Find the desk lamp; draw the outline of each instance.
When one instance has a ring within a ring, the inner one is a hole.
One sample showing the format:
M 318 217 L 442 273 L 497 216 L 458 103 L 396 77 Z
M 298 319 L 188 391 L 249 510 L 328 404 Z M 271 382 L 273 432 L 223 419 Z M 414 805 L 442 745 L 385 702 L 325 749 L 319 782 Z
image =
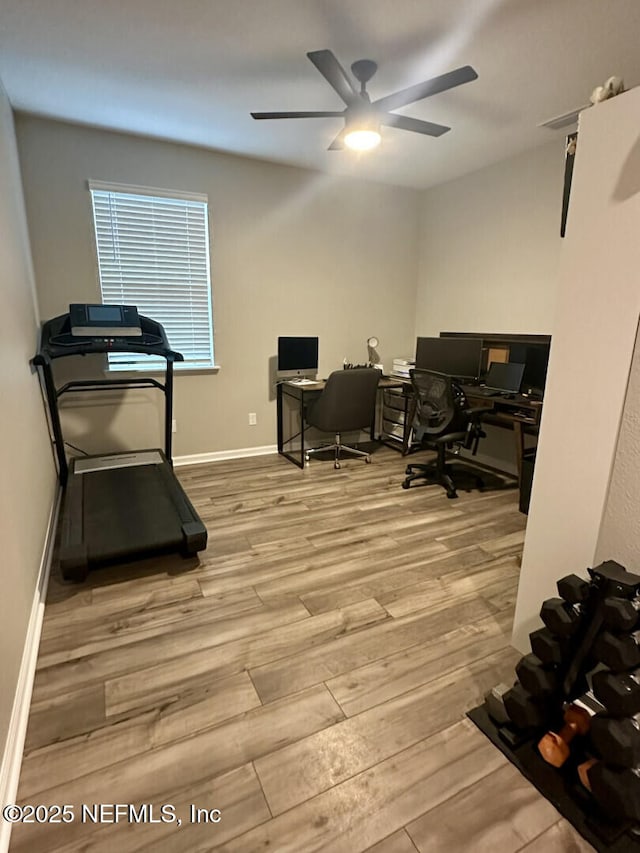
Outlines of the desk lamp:
M 380 357 L 376 349 L 379 344 L 378 337 L 372 336 L 367 339 L 368 355 L 368 360 L 370 365 L 382 371 L 383 369 L 383 365 L 380 360 Z

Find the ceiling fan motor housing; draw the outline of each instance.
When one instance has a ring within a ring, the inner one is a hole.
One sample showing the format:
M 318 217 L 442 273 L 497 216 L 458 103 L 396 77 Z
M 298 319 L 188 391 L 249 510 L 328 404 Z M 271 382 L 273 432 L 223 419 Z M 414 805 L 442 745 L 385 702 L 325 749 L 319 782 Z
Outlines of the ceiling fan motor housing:
M 378 67 L 376 62 L 366 59 L 354 61 L 351 66 L 351 70 L 354 76 L 363 86 L 373 77 L 376 72 Z

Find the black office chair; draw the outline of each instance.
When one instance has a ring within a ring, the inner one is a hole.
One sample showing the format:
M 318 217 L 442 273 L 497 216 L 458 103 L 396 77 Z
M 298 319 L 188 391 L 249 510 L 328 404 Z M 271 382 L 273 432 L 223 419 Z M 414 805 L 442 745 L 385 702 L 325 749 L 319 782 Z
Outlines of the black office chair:
M 322 431 L 335 433 L 335 443 L 309 449 L 305 453 L 305 458 L 308 463 L 310 454 L 334 450 L 334 468 L 340 468 L 340 455 L 344 451 L 364 458 L 365 462 L 370 463 L 371 459 L 369 453 L 342 444 L 341 433 L 363 429 L 370 429 L 374 421 L 377 388 L 381 372 L 369 367 L 335 371 L 329 377 L 321 394 L 310 406 L 306 414 L 306 420 L 308 424 Z
M 413 405 L 413 422 L 414 434 L 425 446 L 437 451 L 436 461 L 428 464 L 411 463 L 406 468 L 406 478 L 402 484 L 403 489 L 408 489 L 413 480 L 420 478 L 441 484 L 446 490 L 448 499 L 457 498 L 456 486 L 452 477 L 452 468 L 447 462 L 447 451 L 456 446 L 458 453 L 461 448 L 469 449 L 475 456 L 480 438 L 486 436 L 481 427 L 481 419 L 492 407 L 470 408 L 463 391 L 452 377 L 438 372 L 421 369 L 412 369 L 410 375 L 414 394 Z M 476 486 L 481 489 L 484 484 L 481 478 L 475 473 Z

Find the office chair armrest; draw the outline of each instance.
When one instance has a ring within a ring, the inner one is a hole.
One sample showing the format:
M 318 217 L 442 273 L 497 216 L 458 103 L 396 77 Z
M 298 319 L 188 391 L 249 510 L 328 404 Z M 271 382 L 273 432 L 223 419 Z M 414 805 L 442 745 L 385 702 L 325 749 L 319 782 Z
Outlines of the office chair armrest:
M 470 417 L 476 418 L 494 411 L 494 406 L 479 406 L 477 407 L 470 407 L 463 410 L 464 415 Z
M 465 415 L 468 419 L 468 425 L 464 445 L 465 449 L 470 450 L 474 457 L 477 452 L 480 439 L 486 437 L 486 433 L 481 428 L 482 417 L 486 414 L 493 412 L 494 410 L 493 406 L 484 406 L 480 407 L 471 407 L 463 410 Z

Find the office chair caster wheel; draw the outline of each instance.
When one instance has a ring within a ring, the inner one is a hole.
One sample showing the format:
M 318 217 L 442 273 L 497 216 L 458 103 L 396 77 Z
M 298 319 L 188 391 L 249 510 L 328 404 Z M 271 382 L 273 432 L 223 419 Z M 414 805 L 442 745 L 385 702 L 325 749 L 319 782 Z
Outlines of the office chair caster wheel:
M 448 499 L 457 499 L 458 497 L 457 492 L 454 490 L 448 490 L 446 494 Z
M 403 481 L 402 486 L 403 489 L 409 489 L 410 487 L 410 482 L 407 478 L 407 480 Z
M 341 468 L 341 464 L 338 462 L 334 462 L 334 469 L 339 469 Z
M 412 470 L 410 466 L 407 466 L 406 470 L 405 468 L 405 473 L 406 475 L 410 475 L 412 472 Z
M 365 457 L 365 463 L 367 464 L 371 464 L 371 460 L 372 461 L 370 457 Z

